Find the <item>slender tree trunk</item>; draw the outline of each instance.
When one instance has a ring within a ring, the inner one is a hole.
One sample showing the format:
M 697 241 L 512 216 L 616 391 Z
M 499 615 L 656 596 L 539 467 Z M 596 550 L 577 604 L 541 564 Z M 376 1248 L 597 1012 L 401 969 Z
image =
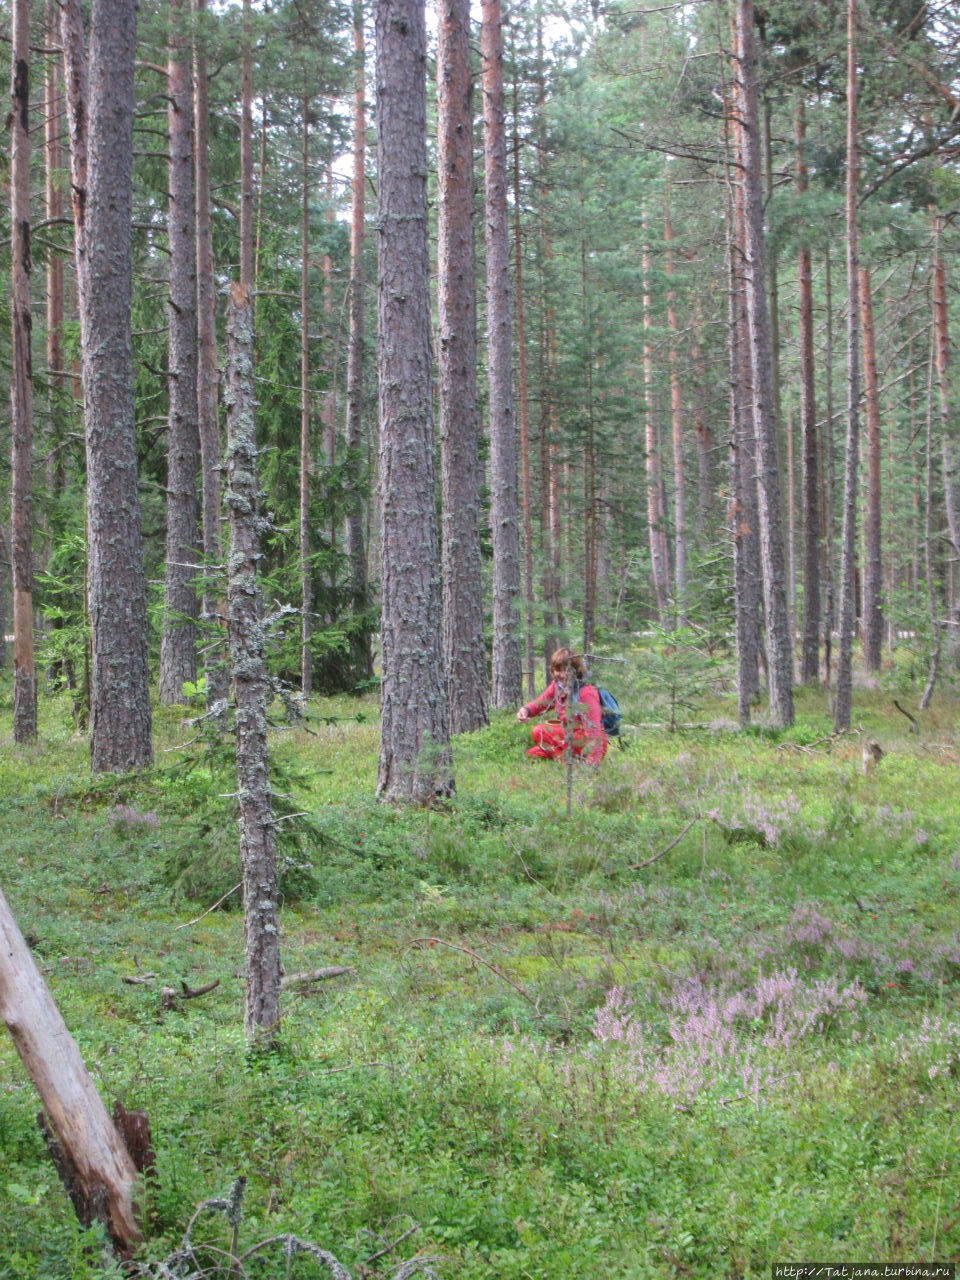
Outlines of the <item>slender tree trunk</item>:
M 746 289 L 752 363 L 755 427 L 757 432 L 761 567 L 763 574 L 770 707 L 772 719 L 779 728 L 791 725 L 794 719 L 791 633 L 786 605 L 784 555 L 771 346 L 767 309 L 764 237 L 753 6 L 752 0 L 740 0 L 738 7 L 739 98 L 742 123 L 743 169 L 747 240 Z
M 134 1211 L 137 1170 L 92 1081 L 77 1047 L 40 973 L 5 898 L 0 891 L 0 1016 L 11 1034 L 18 1056 L 38 1092 L 49 1128 L 60 1147 L 63 1165 L 70 1170 L 74 1203 L 88 1208 L 86 1226 L 95 1218 L 102 1221 L 115 1244 L 124 1252 L 142 1238 Z
M 858 282 L 860 296 L 867 437 L 867 505 L 865 525 L 865 567 L 863 601 L 864 640 L 863 647 L 865 668 L 869 671 L 880 671 L 883 636 L 883 620 L 881 608 L 882 580 L 881 536 L 881 427 L 870 276 L 868 268 L 860 267 Z
M 521 477 L 524 563 L 523 587 L 525 618 L 525 669 L 528 698 L 533 698 L 536 693 L 534 627 L 534 584 L 529 400 L 526 350 L 525 302 L 523 265 L 521 165 L 520 116 L 518 76 L 513 81 L 513 137 L 514 247 L 519 411 L 520 416 Z
M 712 456 L 713 444 L 713 432 L 706 402 L 709 375 L 702 345 L 702 325 L 699 302 L 695 299 L 693 316 L 694 334 L 694 343 L 691 354 L 695 377 L 692 412 L 697 451 L 697 526 L 699 534 L 704 534 L 711 527 L 715 500 L 714 468 Z
M 802 243 L 798 253 L 798 302 L 802 460 L 802 556 L 803 612 L 800 679 L 802 683 L 815 682 L 819 671 L 821 518 L 820 508 L 821 475 L 816 416 L 814 336 L 811 254 L 807 245 Z M 802 90 L 798 90 L 795 111 L 795 130 L 797 191 L 802 194 L 808 190 L 808 177 L 805 153 L 806 123 Z
M 824 388 L 825 410 L 820 452 L 822 473 L 822 492 L 823 496 L 821 525 L 823 542 L 822 575 L 824 586 L 823 646 L 824 668 L 824 687 L 830 689 L 832 673 L 832 644 L 835 613 L 834 558 L 835 517 L 835 468 L 833 390 L 832 377 L 833 349 L 833 328 L 831 262 L 829 248 L 825 252 L 824 265 L 825 350 L 824 361 Z
M 683 462 L 683 410 L 676 342 L 677 323 L 676 316 L 676 293 L 673 283 L 672 224 L 668 210 L 664 226 L 664 237 L 666 245 L 666 273 L 669 280 L 667 294 L 667 324 L 670 335 L 669 362 L 671 398 L 671 413 L 674 483 L 674 596 L 678 619 L 681 624 L 686 623 L 686 600 L 687 596 L 685 494 Z
M 663 623 L 669 591 L 666 562 L 663 552 L 663 528 L 665 513 L 662 504 L 662 466 L 657 437 L 653 400 L 653 348 L 650 333 L 652 326 L 650 283 L 651 260 L 649 246 L 646 239 L 648 223 L 645 207 L 641 214 L 644 237 L 642 256 L 643 293 L 642 297 L 644 341 L 643 350 L 645 433 L 645 461 L 647 488 L 647 519 L 654 603 L 658 622 Z
M 260 559 L 257 462 L 253 375 L 253 321 L 249 294 L 242 284 L 232 283 L 228 305 L 227 326 L 227 359 L 224 397 L 227 413 L 226 498 L 229 516 L 228 599 L 228 630 L 235 695 L 235 722 L 240 844 L 243 884 L 245 956 L 245 1034 L 259 1044 L 270 1044 L 280 1029 L 280 959 L 274 826 L 268 770 L 266 709 L 269 680 L 265 666 L 261 599 L 256 567 Z
M 355 0 L 353 22 L 354 36 L 353 155 L 351 190 L 350 283 L 345 442 L 348 456 L 345 474 L 346 518 L 346 553 L 349 566 L 351 599 L 354 612 L 364 611 L 367 603 L 367 567 L 364 531 L 364 497 L 360 481 L 363 465 L 361 460 L 364 449 L 363 408 L 364 306 L 365 176 L 365 60 L 363 3 Z M 368 677 L 373 673 L 367 625 L 351 641 L 361 669 Z
M 486 661 L 481 586 L 479 416 L 477 407 L 475 278 L 474 273 L 472 103 L 469 0 L 444 0 L 439 11 L 437 57 L 438 133 L 438 384 L 442 517 L 442 646 L 451 732 L 457 734 L 475 730 L 488 722 Z
M 64 321 L 64 260 L 60 253 L 48 251 L 46 263 L 46 355 L 48 375 L 50 424 L 47 435 L 50 442 L 47 476 L 48 487 L 52 493 L 62 492 L 65 474 L 62 454 L 66 427 L 63 333 Z M 60 179 L 63 162 L 61 139 L 63 109 L 62 64 L 52 57 L 46 60 L 44 102 L 45 164 L 45 216 L 51 224 L 63 218 L 64 205 Z M 60 15 L 56 0 L 47 0 L 46 17 L 46 37 L 49 47 L 54 48 L 60 44 Z
M 385 800 L 425 804 L 453 790 L 446 697 L 437 620 L 440 604 L 439 555 L 436 521 L 427 195 L 425 70 L 426 38 L 424 0 L 376 0 L 379 273 L 378 290 L 379 345 L 382 649 L 381 735 L 377 793 Z
M 753 370 L 751 365 L 744 282 L 746 245 L 744 185 L 740 178 L 742 166 L 741 126 L 735 112 L 735 98 L 728 103 L 726 141 L 733 154 L 728 158 L 736 182 L 729 202 L 728 227 L 728 331 L 729 335 L 732 525 L 738 704 L 738 721 L 742 727 L 750 723 L 752 706 L 759 694 L 759 663 L 761 651 L 761 583 L 756 468 L 756 432 L 754 426 Z
M 299 467 L 299 544 L 301 587 L 301 690 L 304 697 L 311 695 L 313 665 L 311 647 L 312 623 L 312 585 L 311 581 L 309 493 L 310 485 L 309 321 L 309 127 L 310 121 L 309 98 L 305 94 L 301 104 L 302 120 L 301 241 L 300 338 L 300 444 Z
M 950 404 L 949 343 L 946 277 L 945 266 L 940 248 L 942 219 L 937 216 L 934 226 L 933 320 L 936 358 L 936 367 L 940 412 L 944 496 L 948 532 L 951 545 L 950 560 L 954 564 L 960 556 L 960 452 L 957 441 L 957 435 L 951 421 Z M 956 621 L 959 603 L 951 594 L 948 598 L 948 609 L 952 618 Z
M 221 616 L 217 587 L 221 557 L 220 438 L 218 415 L 218 358 L 216 324 L 216 289 L 210 204 L 208 91 L 205 34 L 202 24 L 207 0 L 193 0 L 196 29 L 194 49 L 195 181 L 197 290 L 197 411 L 201 472 L 201 510 L 202 538 L 205 567 L 200 616 L 207 629 L 204 645 L 204 664 L 207 710 L 225 708 L 228 692 L 226 657 L 219 641 Z
M 512 381 L 512 350 L 503 73 L 503 51 L 500 0 L 481 0 L 481 51 L 484 139 L 486 282 L 487 288 L 491 518 L 494 572 L 492 677 L 491 700 L 495 709 L 516 705 L 522 695 L 521 649 L 519 635 L 520 579 L 516 449 Z
M 13 735 L 16 743 L 29 743 L 37 737 L 37 683 L 34 658 L 32 524 L 33 488 L 33 382 L 31 344 L 32 322 L 30 284 L 32 271 L 30 201 L 29 69 L 30 48 L 28 0 L 13 0 L 11 20 L 12 44 L 11 178 L 11 290 L 12 368 L 11 391 L 11 550 L 13 593 L 14 665 Z
M 856 0 L 848 0 L 847 67 L 846 252 L 848 299 L 847 356 L 847 429 L 840 579 L 839 655 L 834 708 L 834 725 L 838 732 L 849 730 L 852 699 L 852 649 L 856 618 L 855 573 L 858 464 L 859 447 L 860 349 L 859 324 L 858 244 L 856 214 L 856 199 L 859 162 L 857 136 L 857 68 L 855 34 L 857 17 Z
M 937 604 L 932 551 L 933 465 L 933 433 L 932 429 L 933 409 L 933 378 L 937 357 L 938 336 L 935 323 L 933 339 L 931 343 L 928 378 L 925 440 L 924 565 L 928 611 L 931 625 L 932 649 L 928 678 L 919 703 L 919 710 L 926 710 L 930 705 L 939 671 L 941 648 L 941 621 Z
M 197 683 L 196 634 L 199 514 L 197 488 L 200 459 L 197 388 L 196 237 L 194 174 L 194 141 L 191 67 L 181 27 L 185 0 L 170 0 L 168 11 L 169 35 L 168 75 L 169 193 L 167 222 L 169 250 L 169 298 L 168 417 L 164 615 L 161 643 L 159 695 L 162 704 L 171 705 L 183 701 L 185 683 Z
M 92 629 L 91 707 L 91 762 L 94 772 L 128 772 L 150 764 L 153 759 L 147 659 L 147 624 L 137 472 L 131 326 L 131 261 L 130 248 L 136 12 L 134 0 L 93 0 L 88 83 L 79 0 L 65 0 L 61 11 L 71 146 L 71 185 L 74 213 L 86 433 L 89 604 Z
M 240 143 L 240 201 L 239 252 L 240 282 L 249 292 L 254 286 L 254 237 L 253 226 L 254 204 L 252 104 L 253 94 L 251 0 L 243 0 L 242 15 L 241 88 Z

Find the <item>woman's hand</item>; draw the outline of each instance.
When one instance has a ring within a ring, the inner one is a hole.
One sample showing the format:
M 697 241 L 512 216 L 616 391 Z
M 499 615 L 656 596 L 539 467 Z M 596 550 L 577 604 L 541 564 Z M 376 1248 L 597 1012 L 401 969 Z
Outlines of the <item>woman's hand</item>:
M 522 723 L 528 719 L 530 714 L 526 706 L 522 706 L 517 713 L 517 720 Z

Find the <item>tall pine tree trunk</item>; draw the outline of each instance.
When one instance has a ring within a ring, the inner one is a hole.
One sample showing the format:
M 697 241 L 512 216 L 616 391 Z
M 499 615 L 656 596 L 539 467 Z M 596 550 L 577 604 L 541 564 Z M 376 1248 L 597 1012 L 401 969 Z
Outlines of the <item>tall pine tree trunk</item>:
M 785 568 L 778 465 L 771 335 L 768 321 L 756 66 L 756 54 L 752 0 L 740 0 L 737 11 L 738 41 L 739 100 L 742 125 L 743 172 L 747 240 L 746 289 L 753 383 L 754 415 L 757 436 L 761 566 L 763 576 L 770 711 L 774 724 L 784 728 L 794 723 L 791 631 L 785 592 Z
M 169 705 L 183 701 L 185 683 L 197 683 L 196 637 L 197 597 L 195 583 L 199 570 L 197 540 L 199 521 L 197 482 L 200 460 L 197 384 L 196 245 L 193 106 L 191 67 L 183 34 L 184 0 L 169 0 L 168 68 L 169 196 L 167 218 L 169 253 L 169 294 L 168 417 L 164 609 L 159 676 L 159 701 Z
M 310 494 L 309 309 L 309 129 L 310 121 L 309 98 L 305 94 L 301 104 L 302 126 L 301 171 L 301 278 L 300 301 L 300 420 L 299 483 L 299 542 L 301 593 L 301 691 L 304 697 L 311 695 L 313 665 L 311 647 L 312 623 L 312 585 L 311 581 L 309 500 Z
M 232 283 L 228 302 L 225 389 L 224 397 L 227 415 L 226 498 L 229 520 L 228 593 L 228 631 L 235 696 L 235 724 L 240 846 L 243 887 L 245 954 L 245 1035 L 259 1045 L 269 1045 L 280 1029 L 280 957 L 274 824 L 267 764 L 267 696 L 270 683 L 265 664 L 261 598 L 257 572 L 260 556 L 257 459 L 253 375 L 253 320 L 249 294 L 242 284 Z
M 848 0 L 847 61 L 846 250 L 848 305 L 847 348 L 847 429 L 841 546 L 838 664 L 834 708 L 834 725 L 837 732 L 849 730 L 852 704 L 852 649 L 856 618 L 855 573 L 858 463 L 859 453 L 860 344 L 859 321 L 858 242 L 856 212 L 858 169 L 857 113 L 856 0 Z
M 686 547 L 685 492 L 683 461 L 683 410 L 676 341 L 677 328 L 675 287 L 673 283 L 672 224 L 668 209 L 664 227 L 664 236 L 666 247 L 666 272 L 668 279 L 667 302 L 667 325 L 670 336 L 669 359 L 671 401 L 671 415 L 674 485 L 674 600 L 679 622 L 685 625 L 687 591 L 686 568 L 687 553 Z
M 650 287 L 651 257 L 647 241 L 648 219 L 644 207 L 641 214 L 644 239 L 642 254 L 642 294 L 644 342 L 643 348 L 645 436 L 645 459 L 647 490 L 647 528 L 651 562 L 651 572 L 654 604 L 658 623 L 664 622 L 669 591 L 666 560 L 664 553 L 664 529 L 665 513 L 662 502 L 662 464 L 657 435 L 653 401 L 653 349 L 650 331 L 653 326 Z
M 135 0 L 93 0 L 88 79 L 79 0 L 65 0 L 61 11 L 71 149 L 71 188 L 74 212 L 86 438 L 89 607 L 92 627 L 91 707 L 91 762 L 94 772 L 128 772 L 150 764 L 153 758 L 147 658 L 147 623 L 137 471 L 131 328 L 131 225 L 134 80 L 136 13 Z
M 251 0 L 243 0 L 242 15 L 240 143 L 240 208 L 239 231 L 239 283 L 249 291 L 254 288 L 254 225 L 253 130 L 252 113 L 253 85 Z
M 30 288 L 32 269 L 30 205 L 29 65 L 30 50 L 28 0 L 13 0 L 11 20 L 12 36 L 12 108 L 10 120 L 11 142 L 11 292 L 10 305 L 12 340 L 11 417 L 11 552 L 13 589 L 14 685 L 13 735 L 16 743 L 29 743 L 37 736 L 37 683 L 34 658 L 32 522 L 33 494 L 33 382 L 31 345 L 32 323 Z
M 865 668 L 869 671 L 880 671 L 883 634 L 883 620 L 881 606 L 882 582 L 881 535 L 881 435 L 880 409 L 870 277 L 868 268 L 860 267 L 858 280 L 863 346 L 864 385 L 867 432 L 867 505 L 864 534 L 865 550 L 865 566 L 863 600 L 863 651 Z
M 493 597 L 492 706 L 499 709 L 515 705 L 522 696 L 521 649 L 519 631 L 520 580 L 516 450 L 512 380 L 512 333 L 509 272 L 509 247 L 503 73 L 503 50 L 500 0 L 481 0 L 481 52 L 483 108 L 486 274 L 488 345 L 491 520 L 494 582 Z
M 193 0 L 195 17 L 194 80 L 196 251 L 197 287 L 197 412 L 201 473 L 201 526 L 205 565 L 200 616 L 207 630 L 204 647 L 207 710 L 223 708 L 229 694 L 225 655 L 220 643 L 221 612 L 218 600 L 221 555 L 220 438 L 218 415 L 218 358 L 216 324 L 216 292 L 211 215 L 209 161 L 209 114 L 205 32 L 202 22 L 207 0 Z
M 439 12 L 437 54 L 438 132 L 438 372 L 442 521 L 442 646 L 451 733 L 471 732 L 487 723 L 487 680 L 481 585 L 479 415 L 477 406 L 475 277 L 474 273 L 472 104 L 469 0 L 443 0 Z
M 381 734 L 377 793 L 385 800 L 425 804 L 453 789 L 446 698 L 437 621 L 440 605 L 439 554 L 436 521 L 427 195 L 425 72 L 426 40 L 424 0 L 376 0 L 379 269 L 378 294 L 379 345 L 382 650 Z
M 939 247 L 943 220 L 938 217 L 934 225 L 933 317 L 936 370 L 940 415 L 944 496 L 948 532 L 951 545 L 951 562 L 956 564 L 960 556 L 960 452 L 956 431 L 951 421 L 949 367 L 949 337 L 945 264 Z M 956 625 L 958 610 L 958 600 L 948 597 L 948 609 Z
M 813 303 L 811 257 L 809 247 L 802 243 L 798 252 L 798 305 L 802 458 L 802 556 L 803 612 L 800 679 L 804 683 L 816 681 L 819 669 L 821 517 L 820 510 L 821 483 L 816 414 Z M 805 155 L 806 125 L 802 90 L 798 90 L 795 112 L 795 130 L 797 189 L 801 194 L 808 190 L 808 176 Z
M 355 67 L 353 101 L 353 158 L 351 187 L 350 281 L 345 442 L 348 456 L 344 482 L 346 503 L 346 553 L 349 567 L 351 603 L 355 613 L 365 610 L 367 601 L 367 567 L 364 531 L 364 497 L 359 479 L 364 470 L 361 460 L 365 445 L 363 426 L 364 306 L 365 184 L 365 54 L 362 0 L 355 0 L 353 22 Z M 365 623 L 353 634 L 352 645 L 361 671 L 368 676 L 373 675 L 368 629 Z

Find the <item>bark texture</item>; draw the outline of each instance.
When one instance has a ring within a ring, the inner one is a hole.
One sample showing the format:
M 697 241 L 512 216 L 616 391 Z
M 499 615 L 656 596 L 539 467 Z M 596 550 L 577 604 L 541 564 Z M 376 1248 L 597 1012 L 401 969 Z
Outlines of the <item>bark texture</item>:
M 857 204 L 858 162 L 857 117 L 856 0 L 848 0 L 847 66 L 846 257 L 848 304 L 847 343 L 847 432 L 845 461 L 841 545 L 838 661 L 834 706 L 834 725 L 837 732 L 849 730 L 852 705 L 852 649 L 856 618 L 855 573 L 859 440 L 860 358 Z
M 366 129 L 363 7 L 359 0 L 354 7 L 354 56 L 356 60 L 353 100 L 353 163 L 351 185 L 350 287 L 345 440 L 348 456 L 345 484 L 347 492 L 346 551 L 349 567 L 352 599 L 355 609 L 363 609 L 367 595 L 367 567 L 363 517 L 364 505 L 359 478 L 362 473 L 362 457 L 364 449 L 363 413 L 364 298 L 365 188 L 365 133 Z M 368 643 L 364 638 L 364 667 L 369 674 L 372 669 Z
M 153 759 L 147 659 L 147 625 L 138 487 L 132 366 L 130 233 L 136 10 L 134 0 L 93 0 L 88 79 L 79 0 L 65 0 L 61 12 L 71 150 L 71 190 L 74 212 L 86 442 L 89 604 L 92 632 L 91 699 L 91 762 L 94 772 L 129 772 L 150 764 Z
M 13 593 L 14 681 L 13 733 L 16 743 L 31 742 L 37 736 L 37 684 L 34 659 L 32 523 L 33 489 L 33 381 L 31 347 L 32 323 L 30 288 L 32 269 L 30 207 L 29 69 L 29 0 L 13 0 L 11 17 L 12 51 L 11 169 L 10 173 L 11 223 L 10 307 L 12 351 L 11 406 L 11 552 Z
M 444 0 L 439 13 L 437 57 L 438 115 L 438 374 L 442 520 L 442 580 L 443 602 L 442 644 L 451 733 L 470 732 L 488 723 L 486 653 L 483 627 L 479 499 L 481 478 L 476 368 L 477 354 L 473 222 L 472 84 L 470 66 L 470 0 Z
M 159 677 L 159 699 L 166 706 L 182 702 L 184 683 L 197 683 L 196 626 L 198 605 L 195 581 L 200 570 L 198 545 L 199 515 L 197 484 L 200 462 L 197 389 L 196 230 L 194 183 L 194 140 L 191 62 L 182 32 L 184 0 L 170 0 L 168 8 L 168 57 L 167 76 L 169 144 L 167 229 L 170 253 L 169 272 L 168 418 L 164 608 Z
M 440 605 L 439 554 L 436 521 L 433 414 L 432 409 L 425 94 L 426 31 L 423 0 L 376 0 L 379 275 L 378 296 L 380 448 L 382 643 L 381 736 L 377 793 L 385 800 L 425 803 L 452 790 L 447 710 L 438 625 Z
M 512 381 L 512 328 L 509 274 L 509 238 L 503 72 L 503 44 L 500 0 L 481 0 L 481 42 L 484 160 L 486 277 L 489 402 L 491 521 L 494 575 L 491 702 L 496 709 L 517 705 L 523 692 L 519 610 L 521 590 L 520 578 L 517 467 Z
M 300 325 L 300 443 L 299 466 L 299 539 L 301 594 L 301 693 L 307 698 L 312 692 L 312 677 L 313 667 L 311 647 L 312 625 L 312 583 L 311 579 L 309 503 L 310 493 L 310 420 L 309 373 L 309 150 L 310 99 L 304 95 L 301 104 L 301 254 Z
M 801 405 L 802 471 L 802 557 L 803 613 L 800 680 L 804 683 L 816 681 L 819 669 L 821 522 L 820 501 L 821 488 L 819 446 L 816 417 L 814 333 L 811 254 L 808 245 L 802 244 L 799 250 L 797 267 L 799 303 L 798 307 Z M 806 123 L 801 90 L 798 94 L 795 119 L 797 191 L 804 192 L 809 188 L 805 155 Z
M 859 267 L 859 285 L 863 350 L 864 390 L 867 436 L 867 495 L 864 534 L 864 578 L 862 607 L 863 621 L 863 655 L 865 668 L 869 671 L 880 671 L 883 633 L 883 621 L 881 605 L 882 583 L 881 532 L 882 521 L 881 500 L 881 424 L 870 276 L 868 268 Z
M 11 1035 L 19 1057 L 39 1095 L 47 1122 L 64 1156 L 74 1187 L 74 1199 L 82 1211 L 86 1203 L 86 1226 L 96 1218 L 103 1222 L 114 1242 L 124 1251 L 141 1239 L 134 1208 L 137 1171 L 89 1075 L 79 1051 L 41 975 L 4 896 L 0 890 L 0 1016 Z
M 211 215 L 209 160 L 209 114 L 205 33 L 202 22 L 207 0 L 193 0 L 197 29 L 194 50 L 195 202 L 196 216 L 197 324 L 197 411 L 201 475 L 201 523 L 205 567 L 200 618 L 206 628 L 204 655 L 207 709 L 211 711 L 227 703 L 228 689 L 226 656 L 219 641 L 222 617 L 217 588 L 222 553 L 220 475 L 220 439 L 218 415 L 218 357 L 216 323 L 216 296 Z
M 243 878 L 245 957 L 245 1033 L 258 1044 L 269 1043 L 279 1030 L 281 982 L 274 827 L 267 764 L 267 697 L 269 682 L 265 664 L 261 598 L 257 575 L 260 556 L 258 502 L 259 494 L 254 406 L 252 310 L 248 290 L 235 282 L 231 287 L 227 318 L 227 361 L 224 396 L 227 418 L 226 486 L 230 541 L 228 563 L 228 632 L 235 693 L 235 722 L 240 850 Z
M 746 289 L 753 383 L 754 418 L 757 446 L 761 566 L 763 577 L 770 714 L 775 725 L 787 728 L 794 720 L 791 630 L 785 591 L 786 572 L 777 450 L 777 433 L 772 347 L 766 291 L 766 258 L 761 178 L 756 49 L 752 0 L 740 0 L 737 11 L 739 98 L 742 138 L 744 200 L 747 239 Z

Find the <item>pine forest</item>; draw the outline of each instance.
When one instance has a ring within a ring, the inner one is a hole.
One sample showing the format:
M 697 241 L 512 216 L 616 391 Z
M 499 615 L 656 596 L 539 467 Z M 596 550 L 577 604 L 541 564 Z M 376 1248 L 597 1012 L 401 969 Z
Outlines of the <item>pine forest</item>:
M 0 328 L 0 646 L 0 1083 L 0 1280 L 375 1277 L 694 1277 L 822 1274 L 799 1263 L 915 1268 L 841 1273 L 952 1276 L 960 1251 L 956 1076 L 960 1073 L 960 807 L 960 373 L 960 10 L 946 0 L 0 0 L 12 91 L 0 166 L 0 270 L 10 321 Z

